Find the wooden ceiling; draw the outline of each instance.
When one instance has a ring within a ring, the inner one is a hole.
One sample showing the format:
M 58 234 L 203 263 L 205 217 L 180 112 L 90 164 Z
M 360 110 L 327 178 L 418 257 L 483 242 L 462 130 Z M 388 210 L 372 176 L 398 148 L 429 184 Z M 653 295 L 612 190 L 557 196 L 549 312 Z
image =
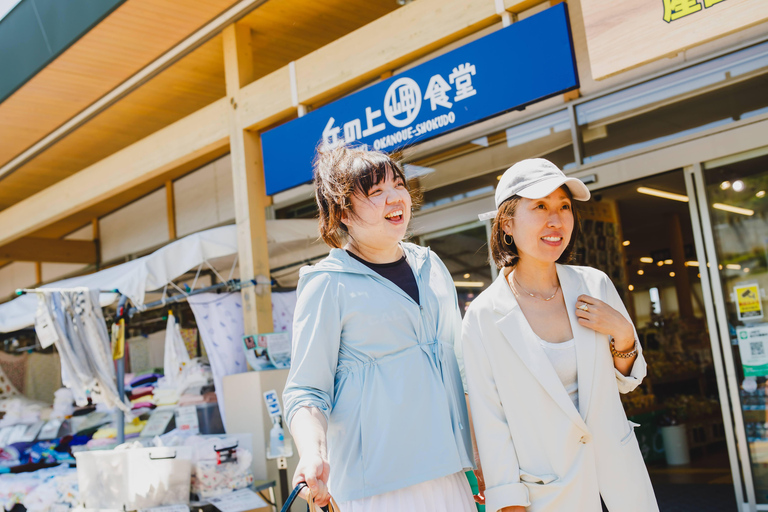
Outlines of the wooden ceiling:
M 233 4 L 234 0 L 128 0 L 0 105 L 0 165 L 6 163 L 154 60 Z M 222 38 L 219 34 L 141 86 L 11 173 L 0 178 L 0 210 L 26 198 L 170 124 L 225 96 Z M 269 0 L 240 20 L 252 29 L 255 78 L 263 76 L 400 7 L 395 0 L 329 0 L 323 3 L 304 0 Z M 106 203 L 93 206 L 68 219 L 63 219 L 39 232 L 34 236 L 61 237 L 98 217 L 115 210 L 162 185 L 161 181 L 144 184 Z M 189 165 L 165 179 L 193 169 Z

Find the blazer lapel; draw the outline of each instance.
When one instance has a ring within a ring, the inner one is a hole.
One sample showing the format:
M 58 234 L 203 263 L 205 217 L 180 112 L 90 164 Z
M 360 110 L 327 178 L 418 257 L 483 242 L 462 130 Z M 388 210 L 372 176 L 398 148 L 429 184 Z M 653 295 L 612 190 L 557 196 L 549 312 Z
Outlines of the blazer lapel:
M 582 418 L 586 419 L 589 409 L 593 387 L 597 351 L 596 346 L 596 332 L 579 324 L 575 312 L 578 297 L 583 294 L 594 296 L 586 287 L 578 275 L 567 267 L 557 265 L 558 274 L 575 341 L 577 360 L 579 407 L 579 412 Z
M 576 423 L 579 427 L 588 432 L 588 428 L 582 417 L 575 408 L 563 385 L 518 304 L 506 281 L 505 274 L 501 273 L 493 285 L 496 289 L 495 309 L 499 312 L 505 314 L 496 323 L 502 334 L 514 349 L 517 355 L 540 384 L 570 419 Z

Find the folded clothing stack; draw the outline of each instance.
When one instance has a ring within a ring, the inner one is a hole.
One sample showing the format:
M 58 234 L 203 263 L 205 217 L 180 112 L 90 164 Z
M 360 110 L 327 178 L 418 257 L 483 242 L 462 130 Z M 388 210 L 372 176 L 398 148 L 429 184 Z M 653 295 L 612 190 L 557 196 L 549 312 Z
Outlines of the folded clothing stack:
M 130 399 L 132 412 L 137 415 L 150 411 L 156 407 L 154 400 L 154 394 L 158 380 L 163 376 L 161 374 L 152 372 L 143 374 L 126 376 L 127 391 Z

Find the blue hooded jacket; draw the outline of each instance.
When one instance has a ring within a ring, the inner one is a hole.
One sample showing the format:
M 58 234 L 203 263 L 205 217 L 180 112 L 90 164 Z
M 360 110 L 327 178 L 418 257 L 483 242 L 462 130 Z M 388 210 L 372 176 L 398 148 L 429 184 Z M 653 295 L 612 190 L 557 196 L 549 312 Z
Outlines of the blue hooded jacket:
M 337 501 L 355 500 L 403 488 L 452 474 L 472 466 L 471 443 L 465 398 L 454 346 L 460 344 L 461 319 L 452 278 L 442 261 L 427 248 L 403 242 L 402 248 L 418 284 L 420 306 L 399 287 L 356 260 L 342 249 L 332 249 L 328 257 L 315 265 L 301 269 L 293 329 L 292 365 L 283 395 L 286 422 L 289 427 L 296 411 L 303 407 L 316 407 L 327 417 L 330 472 L 329 489 Z

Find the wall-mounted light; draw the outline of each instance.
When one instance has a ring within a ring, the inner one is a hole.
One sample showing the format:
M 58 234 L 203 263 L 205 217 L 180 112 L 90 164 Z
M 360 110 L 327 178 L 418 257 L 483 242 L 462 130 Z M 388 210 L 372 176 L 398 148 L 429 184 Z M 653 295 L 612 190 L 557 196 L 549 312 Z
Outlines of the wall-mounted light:
M 653 263 L 653 258 L 649 257 L 641 257 L 639 260 L 640 262 L 645 263 Z
M 657 264 L 657 266 L 661 267 L 662 266 L 666 263 L 663 261 L 658 261 Z
M 687 196 L 646 187 L 638 187 L 637 192 L 647 195 L 678 201 L 683 202 L 689 202 L 689 198 Z
M 675 277 L 675 272 L 673 271 L 669 273 L 670 278 L 671 277 Z
M 643 275 L 644 274 L 644 270 L 641 269 L 637 271 L 638 276 L 639 275 Z
M 631 242 L 628 240 L 626 240 L 622 242 L 622 245 L 626 247 L 627 246 L 629 246 Z
M 745 187 L 744 183 L 740 180 L 736 180 L 732 185 L 733 190 L 737 192 L 741 192 Z
M 717 209 L 747 216 L 751 216 L 755 214 L 754 210 L 743 208 L 738 207 L 721 203 L 713 203 L 713 208 Z
M 686 261 L 685 264 L 686 266 L 691 267 L 697 267 L 699 266 L 699 262 L 694 260 L 690 261 Z
M 666 259 L 665 261 L 664 259 L 664 264 L 668 265 L 672 265 L 673 264 L 673 260 L 671 259 Z
M 736 270 L 741 270 L 741 265 L 737 264 L 727 264 L 726 267 L 727 269 Z
M 629 291 L 633 291 L 634 289 L 634 287 L 631 283 L 628 287 Z
M 454 283 L 455 287 L 460 288 L 481 288 L 484 286 L 484 282 L 478 281 L 454 281 Z
M 756 197 L 761 198 L 765 196 L 767 191 L 761 190 L 756 193 Z
M 731 186 L 731 185 L 730 181 L 726 181 L 728 180 L 724 181 L 720 184 L 720 188 L 723 190 L 726 190 L 730 188 Z

